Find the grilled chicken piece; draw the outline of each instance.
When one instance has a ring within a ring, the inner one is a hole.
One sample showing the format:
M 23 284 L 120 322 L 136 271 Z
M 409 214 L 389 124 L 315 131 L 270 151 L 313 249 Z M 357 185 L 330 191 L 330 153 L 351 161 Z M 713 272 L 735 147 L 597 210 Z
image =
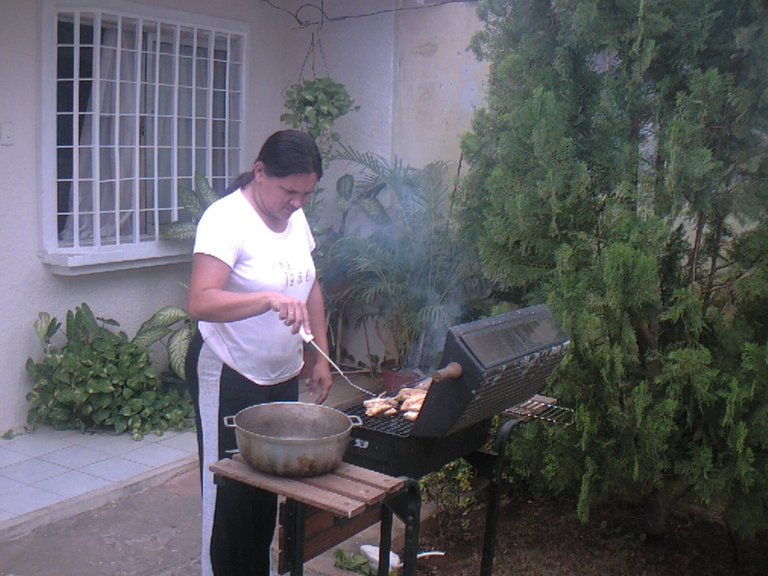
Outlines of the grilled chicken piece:
M 416 420 L 419 416 L 419 412 L 417 411 L 407 411 L 403 413 L 403 417 L 407 420 L 412 422 Z
M 400 412 L 407 420 L 414 421 L 417 417 L 428 391 L 428 387 L 407 387 L 399 390 L 397 395 L 393 397 L 387 397 L 381 396 L 363 401 L 367 417 L 384 417 L 393 416 Z
M 378 397 L 363 401 L 363 403 L 367 416 L 371 417 L 382 416 L 390 416 L 396 414 L 398 410 L 398 403 L 394 398 Z
M 403 388 L 398 391 L 398 395 L 394 398 L 399 402 L 403 402 L 409 399 L 414 398 L 419 398 L 423 399 L 426 395 L 428 391 L 427 389 L 419 388 Z
M 400 412 L 419 411 L 423 404 L 425 396 L 413 396 L 403 401 L 400 407 Z

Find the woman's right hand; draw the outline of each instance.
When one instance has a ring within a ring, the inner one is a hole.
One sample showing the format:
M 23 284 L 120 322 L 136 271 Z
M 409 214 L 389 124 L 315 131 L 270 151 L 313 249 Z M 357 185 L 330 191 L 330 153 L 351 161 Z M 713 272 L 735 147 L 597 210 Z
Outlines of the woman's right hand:
M 287 326 L 291 327 L 293 335 L 297 333 L 302 325 L 305 327 L 305 331 L 311 334 L 311 326 L 309 320 L 309 314 L 305 303 L 301 301 L 281 293 L 271 293 L 270 298 L 270 304 L 271 310 L 277 313 L 280 320 Z

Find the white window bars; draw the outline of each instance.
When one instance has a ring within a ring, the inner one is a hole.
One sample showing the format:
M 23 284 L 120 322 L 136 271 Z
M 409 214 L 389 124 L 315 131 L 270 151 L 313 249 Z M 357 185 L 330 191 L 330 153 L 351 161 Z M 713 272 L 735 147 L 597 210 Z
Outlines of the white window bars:
M 44 213 L 45 242 L 47 252 L 95 250 L 111 247 L 129 249 L 161 240 L 161 225 L 179 218 L 178 186 L 192 187 L 195 174 L 206 176 L 218 192 L 223 191 L 229 178 L 239 171 L 243 112 L 242 103 L 244 35 L 238 32 L 98 10 L 65 9 L 56 11 L 55 168 L 55 200 Z

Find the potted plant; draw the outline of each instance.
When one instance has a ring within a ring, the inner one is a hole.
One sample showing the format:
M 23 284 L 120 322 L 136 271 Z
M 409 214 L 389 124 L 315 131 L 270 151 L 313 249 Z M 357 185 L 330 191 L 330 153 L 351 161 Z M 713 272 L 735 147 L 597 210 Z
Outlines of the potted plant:
M 333 129 L 337 120 L 351 111 L 359 110 L 343 84 L 327 77 L 300 80 L 284 89 L 284 108 L 288 111 L 281 115 L 280 119 L 285 125 L 309 134 L 315 139 L 325 165 L 332 161 L 334 147 L 341 139 L 340 134 Z M 311 201 L 304 209 L 319 245 L 326 243 L 322 233 L 318 228 L 319 214 L 322 209 L 323 202 L 322 187 L 312 195 Z

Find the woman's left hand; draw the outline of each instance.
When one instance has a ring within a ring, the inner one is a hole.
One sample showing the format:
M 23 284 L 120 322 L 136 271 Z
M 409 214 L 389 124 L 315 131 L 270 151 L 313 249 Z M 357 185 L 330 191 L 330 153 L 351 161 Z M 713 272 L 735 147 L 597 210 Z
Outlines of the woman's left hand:
M 314 364 L 309 384 L 309 391 L 310 397 L 315 397 L 315 404 L 323 404 L 327 399 L 330 392 L 332 381 L 331 373 L 328 363 L 324 361 L 318 361 Z

